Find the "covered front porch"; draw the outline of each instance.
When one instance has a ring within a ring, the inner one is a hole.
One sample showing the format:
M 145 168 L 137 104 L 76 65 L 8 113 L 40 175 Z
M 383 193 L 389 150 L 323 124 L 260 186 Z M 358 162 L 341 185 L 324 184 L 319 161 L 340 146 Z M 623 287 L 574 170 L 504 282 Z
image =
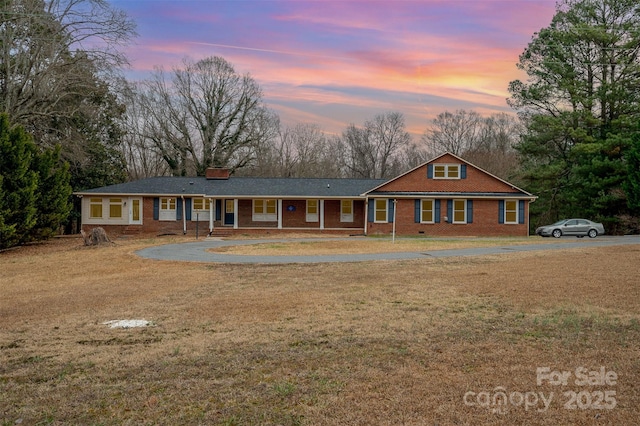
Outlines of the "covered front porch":
M 238 230 L 280 230 L 364 232 L 364 200 L 351 198 L 337 199 L 314 198 L 310 199 L 266 198 L 224 198 L 220 199 L 208 198 L 206 203 L 201 203 L 194 199 L 192 206 L 208 206 L 200 209 L 194 208 L 190 216 L 192 221 L 207 221 L 210 235 L 225 229 L 226 232 Z

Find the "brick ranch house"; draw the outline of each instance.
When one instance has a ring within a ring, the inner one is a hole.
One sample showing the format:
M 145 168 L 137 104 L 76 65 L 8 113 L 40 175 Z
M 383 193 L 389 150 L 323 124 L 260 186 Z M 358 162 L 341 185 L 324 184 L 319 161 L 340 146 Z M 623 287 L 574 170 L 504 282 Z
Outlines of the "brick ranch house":
M 293 232 L 324 232 L 354 234 L 383 234 L 443 236 L 527 236 L 529 232 L 529 205 L 536 197 L 450 153 L 445 153 L 391 180 L 369 179 L 271 178 L 233 177 L 224 169 L 208 169 L 205 177 L 157 177 L 92 189 L 75 193 L 81 200 L 82 226 L 84 230 L 99 226 L 111 233 L 153 233 L 157 234 L 194 233 L 197 227 L 202 234 L 225 235 L 236 233 Z

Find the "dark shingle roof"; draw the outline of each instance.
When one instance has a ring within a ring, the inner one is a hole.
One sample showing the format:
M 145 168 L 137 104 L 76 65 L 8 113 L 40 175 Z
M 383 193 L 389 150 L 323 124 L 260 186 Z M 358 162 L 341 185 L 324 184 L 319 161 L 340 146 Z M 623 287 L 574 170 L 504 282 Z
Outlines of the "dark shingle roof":
M 318 178 L 270 178 L 234 177 L 224 180 L 213 179 L 209 180 L 203 177 L 154 177 L 136 181 L 87 190 L 78 192 L 79 195 L 102 194 L 159 195 L 194 195 L 218 197 L 282 197 L 286 196 L 305 197 L 357 197 L 365 192 L 382 184 L 386 181 L 382 179 L 340 179 Z
M 205 178 L 193 177 L 153 177 L 134 181 L 86 190 L 84 191 L 78 191 L 78 194 L 120 194 L 143 195 L 178 195 L 182 194 L 197 195 L 205 195 L 205 189 L 203 185 Z

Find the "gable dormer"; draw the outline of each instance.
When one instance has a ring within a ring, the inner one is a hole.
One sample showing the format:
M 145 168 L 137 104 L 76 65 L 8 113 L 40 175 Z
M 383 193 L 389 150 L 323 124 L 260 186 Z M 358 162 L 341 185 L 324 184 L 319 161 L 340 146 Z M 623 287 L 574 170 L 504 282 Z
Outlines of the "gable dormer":
M 427 179 L 466 179 L 467 175 L 467 165 L 458 163 L 428 163 L 427 166 Z
M 385 192 L 392 193 L 481 193 L 502 194 L 509 193 L 530 196 L 530 194 L 453 154 L 447 152 L 371 190 L 368 194 Z

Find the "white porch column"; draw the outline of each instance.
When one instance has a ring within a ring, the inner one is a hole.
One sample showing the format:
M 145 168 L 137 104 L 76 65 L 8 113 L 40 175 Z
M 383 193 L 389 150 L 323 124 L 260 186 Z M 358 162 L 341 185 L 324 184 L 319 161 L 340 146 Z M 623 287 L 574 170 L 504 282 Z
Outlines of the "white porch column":
M 183 230 L 183 235 L 186 235 L 187 233 L 186 211 L 186 201 L 184 197 L 185 196 L 181 196 L 182 204 L 182 210 Z
M 364 207 L 364 214 L 365 218 L 364 225 L 364 234 L 367 235 L 368 227 L 368 206 L 369 200 L 368 195 L 366 198 L 365 196 Z
M 319 207 L 320 225 L 320 229 L 323 230 L 325 226 L 324 221 L 325 216 L 324 211 L 324 199 L 321 199 L 319 202 Z
M 234 204 L 234 218 L 233 229 L 238 229 L 238 199 L 235 199 L 233 200 Z
M 282 229 L 282 199 L 278 199 L 277 202 L 277 219 L 278 223 L 277 227 L 278 229 Z
M 209 198 L 209 232 L 210 236 L 213 233 L 214 227 L 214 200 L 211 198 Z

